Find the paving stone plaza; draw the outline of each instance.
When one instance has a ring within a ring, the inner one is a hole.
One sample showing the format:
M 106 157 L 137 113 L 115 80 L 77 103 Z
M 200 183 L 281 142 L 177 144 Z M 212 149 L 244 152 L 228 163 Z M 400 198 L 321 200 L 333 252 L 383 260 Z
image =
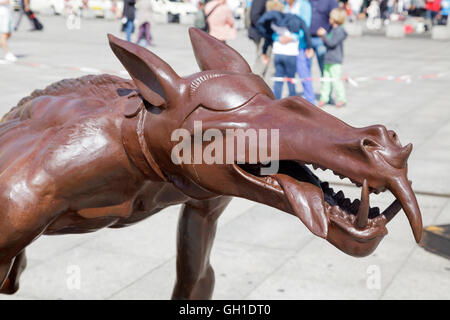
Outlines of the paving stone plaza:
M 213 299 L 450 299 L 450 260 L 428 252 L 416 244 L 405 215 L 401 212 L 388 226 L 389 233 L 374 253 L 366 258 L 354 258 L 346 255 L 322 239 L 315 237 L 297 218 L 263 205 L 235 198 L 221 217 L 212 254 L 212 263 L 217 277 Z M 346 85 L 348 100 L 346 107 L 339 109 L 327 105 L 324 110 L 357 127 L 380 124 L 396 131 L 403 144 L 411 142 L 415 146 L 409 161 L 409 174 L 422 211 L 424 225 L 450 224 L 450 42 L 433 40 L 425 37 L 410 37 L 392 40 L 379 35 L 349 37 L 345 44 L 344 70 L 350 79 Z M 1 295 L 0 299 L 169 299 L 175 279 L 175 256 L 176 228 L 179 206 L 171 207 L 140 223 L 124 229 L 107 229 L 91 234 L 41 237 L 27 248 L 28 266 L 22 277 L 20 290 L 13 297 Z M 112 33 L 120 37 L 120 22 L 97 19 L 82 20 L 80 29 L 69 30 L 63 17 L 41 16 L 46 27 L 44 32 L 28 32 L 23 30 L 13 34 L 9 47 L 20 59 L 14 64 L 0 63 L 0 115 L 4 114 L 22 98 L 37 89 L 64 78 L 73 78 L 96 72 L 115 73 L 124 76 L 122 67 L 109 48 L 105 34 Z M 152 27 L 155 45 L 150 49 L 168 62 L 181 76 L 199 71 L 190 46 L 186 25 L 154 23 Z M 245 30 L 240 30 L 237 39 L 229 43 L 252 64 L 255 58 L 254 45 L 246 36 Z M 347 196 L 358 199 L 360 190 L 330 173 L 319 171 L 321 179 L 331 181 L 333 187 L 342 188 Z M 388 193 L 370 196 L 372 204 L 385 208 L 394 198 Z M 74 271 L 80 274 L 80 286 L 72 287 L 70 283 Z M 314 63 L 314 77 L 318 77 L 318 66 Z M 316 94 L 320 89 L 320 82 L 314 82 Z

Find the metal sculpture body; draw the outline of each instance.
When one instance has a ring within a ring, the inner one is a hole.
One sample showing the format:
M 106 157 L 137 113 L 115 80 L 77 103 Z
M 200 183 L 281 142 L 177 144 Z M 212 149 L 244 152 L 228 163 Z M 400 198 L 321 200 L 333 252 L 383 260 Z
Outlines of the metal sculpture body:
M 105 227 L 118 228 L 136 223 L 171 205 L 183 204 L 178 227 L 177 256 L 177 279 L 172 298 L 202 299 L 211 297 L 214 284 L 214 273 L 209 261 L 217 220 L 233 196 L 242 197 L 280 209 L 299 218 L 312 233 L 325 239 L 344 252 L 356 256 L 365 256 L 373 251 L 387 232 L 385 225 L 402 207 L 409 219 L 416 241 L 420 240 L 422 229 L 421 214 L 414 194 L 407 179 L 407 161 L 412 145 L 402 147 L 394 132 L 380 126 L 353 128 L 298 97 L 275 100 L 270 89 L 259 76 L 254 75 L 246 62 L 236 51 L 199 30 L 190 29 L 190 37 L 201 72 L 184 78 L 178 76 L 170 66 L 150 52 L 136 45 L 109 36 L 111 48 L 133 78 L 129 80 L 107 75 L 91 76 L 58 82 L 23 99 L 3 119 L 0 125 L 0 285 L 2 293 L 14 293 L 18 288 L 20 275 L 26 264 L 25 247 L 42 234 L 50 235 L 91 232 Z M 170 136 L 175 129 L 183 128 L 192 133 L 196 120 L 202 120 L 203 129 L 256 128 L 279 127 L 279 173 L 267 176 L 258 175 L 261 164 L 175 164 L 170 157 L 174 143 Z M 342 192 L 335 193 L 326 182 L 321 182 L 304 164 L 326 168 L 349 178 L 362 189 L 361 200 L 349 201 Z M 398 199 L 382 213 L 369 206 L 369 193 L 388 190 Z

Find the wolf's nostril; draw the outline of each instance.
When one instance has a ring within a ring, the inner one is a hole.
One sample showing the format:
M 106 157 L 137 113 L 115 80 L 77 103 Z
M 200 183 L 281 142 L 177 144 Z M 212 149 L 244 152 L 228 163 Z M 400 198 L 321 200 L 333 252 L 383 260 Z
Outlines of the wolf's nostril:
M 374 141 L 370 139 L 366 138 L 365 137 L 362 141 L 362 146 L 365 147 L 379 147 L 379 145 Z
M 398 138 L 396 133 L 394 131 L 390 130 L 388 132 L 390 137 L 394 140 L 396 140 Z
M 397 134 L 394 131 L 390 130 L 388 132 L 389 136 L 391 139 L 396 145 L 401 146 L 401 143 L 399 139 Z

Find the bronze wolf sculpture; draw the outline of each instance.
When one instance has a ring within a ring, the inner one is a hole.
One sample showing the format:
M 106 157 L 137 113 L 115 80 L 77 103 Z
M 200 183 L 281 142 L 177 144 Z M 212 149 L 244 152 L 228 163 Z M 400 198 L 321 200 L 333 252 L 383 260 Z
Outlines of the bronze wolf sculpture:
M 248 64 L 235 50 L 197 29 L 190 29 L 189 33 L 200 72 L 187 77 L 179 77 L 170 66 L 154 54 L 134 44 L 109 36 L 110 47 L 133 79 L 127 80 L 109 75 L 90 76 L 58 82 L 23 99 L 0 122 L 0 292 L 11 294 L 18 290 L 20 275 L 26 265 L 25 248 L 42 234 L 49 235 L 92 232 L 105 227 L 120 228 L 136 223 L 171 205 L 183 204 L 179 220 L 177 244 L 177 276 L 172 298 L 207 299 L 213 295 L 214 275 L 209 259 L 218 219 L 233 196 L 246 198 L 281 210 L 298 217 L 310 231 L 350 255 L 365 256 L 371 253 L 387 233 L 385 225 L 402 208 L 407 215 L 416 241 L 420 241 L 422 230 L 421 212 L 407 177 L 407 160 L 413 145 L 402 146 L 395 133 L 379 125 L 355 129 L 297 96 L 276 101 L 271 90 L 261 78 L 253 74 Z M 224 131 L 228 129 L 279 128 L 279 173 L 268 175 L 259 174 L 265 162 L 249 163 L 175 164 L 171 157 L 171 150 L 177 142 L 171 139 L 172 131 L 181 128 L 193 133 L 195 121 L 201 121 L 203 131 L 213 128 Z M 351 201 L 315 176 L 306 164 L 333 170 L 336 174 L 347 177 L 361 189 L 361 199 Z M 397 199 L 382 213 L 369 205 L 369 193 L 389 190 Z

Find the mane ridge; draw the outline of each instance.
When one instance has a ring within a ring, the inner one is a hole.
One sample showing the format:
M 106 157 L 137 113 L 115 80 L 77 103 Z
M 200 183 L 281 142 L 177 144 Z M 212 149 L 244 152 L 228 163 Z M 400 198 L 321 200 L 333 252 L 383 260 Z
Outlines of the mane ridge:
M 34 90 L 30 95 L 21 99 L 18 104 L 2 117 L 0 123 L 9 120 L 19 117 L 27 103 L 40 96 L 63 96 L 63 95 L 76 97 L 80 96 L 80 92 L 83 97 L 91 97 L 100 98 L 106 100 L 112 100 L 120 96 L 116 92 L 119 88 L 135 90 L 135 87 L 132 81 L 108 74 L 102 74 L 100 75 L 88 75 L 81 77 L 61 80 L 50 85 L 43 89 Z

